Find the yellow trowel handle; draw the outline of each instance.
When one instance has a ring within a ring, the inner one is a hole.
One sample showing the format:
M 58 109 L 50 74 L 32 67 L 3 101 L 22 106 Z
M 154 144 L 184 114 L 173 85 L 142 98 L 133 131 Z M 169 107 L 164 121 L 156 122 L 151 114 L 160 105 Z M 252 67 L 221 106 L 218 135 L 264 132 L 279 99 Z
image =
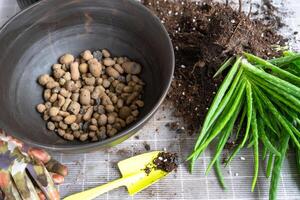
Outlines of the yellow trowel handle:
M 133 183 L 137 181 L 144 176 L 144 173 L 140 173 L 130 176 L 121 178 L 106 184 L 96 187 L 92 189 L 75 194 L 72 195 L 63 199 L 64 200 L 91 200 L 109 191 L 117 188 L 121 186 L 126 186 Z

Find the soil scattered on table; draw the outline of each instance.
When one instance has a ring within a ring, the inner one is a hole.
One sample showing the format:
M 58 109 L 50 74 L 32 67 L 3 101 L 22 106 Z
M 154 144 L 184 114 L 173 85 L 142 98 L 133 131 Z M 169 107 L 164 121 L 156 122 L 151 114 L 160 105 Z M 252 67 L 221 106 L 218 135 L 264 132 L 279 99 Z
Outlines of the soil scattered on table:
M 181 1 L 153 0 L 144 0 L 144 4 L 149 8 L 159 17 L 169 33 L 173 43 L 176 60 L 176 65 L 174 77 L 171 87 L 167 97 L 167 102 L 175 107 L 174 116 L 179 117 L 184 123 L 178 125 L 178 129 L 183 126 L 188 133 L 194 133 L 199 127 L 204 118 L 217 89 L 223 78 L 222 75 L 216 79 L 212 78 L 217 69 L 227 58 L 245 51 L 250 52 L 263 58 L 267 58 L 276 56 L 280 53 L 274 51 L 274 45 L 283 45 L 283 38 L 275 32 L 280 26 L 280 18 L 271 17 L 272 23 L 266 23 L 267 19 L 251 19 L 247 13 L 239 12 L 228 5 L 209 1 L 193 2 L 185 0 Z M 274 13 L 274 8 L 270 9 L 264 8 L 268 10 L 267 14 Z
M 277 8 L 277 7 L 272 4 L 272 0 L 262 0 L 261 3 L 261 5 L 257 3 L 252 4 L 258 8 L 257 11 L 252 13 L 253 16 L 256 16 L 260 14 L 262 15 L 261 20 L 262 20 L 270 26 L 273 26 L 274 29 L 277 29 L 282 27 L 286 25 L 283 22 L 281 17 L 278 16 L 281 15 L 286 15 L 286 13 L 284 13 Z

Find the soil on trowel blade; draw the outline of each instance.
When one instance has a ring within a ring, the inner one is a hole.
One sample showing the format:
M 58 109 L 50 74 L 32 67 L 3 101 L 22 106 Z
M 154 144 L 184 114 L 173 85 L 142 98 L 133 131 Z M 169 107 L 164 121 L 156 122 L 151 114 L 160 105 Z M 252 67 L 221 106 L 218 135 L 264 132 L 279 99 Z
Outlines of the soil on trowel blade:
M 154 159 L 153 162 L 156 167 L 154 168 L 165 171 L 166 172 L 172 172 L 172 171 L 177 169 L 178 167 L 178 158 L 177 154 L 168 152 L 160 152 L 157 157 L 157 158 Z
M 169 33 L 173 43 L 176 60 L 176 65 L 174 77 L 171 87 L 167 97 L 167 102 L 175 108 L 174 115 L 182 119 L 184 128 L 189 133 L 194 133 L 200 126 L 217 89 L 224 77 L 220 76 L 216 79 L 212 78 L 217 69 L 225 60 L 234 55 L 247 51 L 261 57 L 266 58 L 277 56 L 279 52 L 274 51 L 274 45 L 283 45 L 283 39 L 274 28 L 274 23 L 265 23 L 266 19 L 251 19 L 251 15 L 235 10 L 229 5 L 208 1 L 193 2 L 189 1 L 145 0 L 143 3 L 159 17 Z M 280 23 L 279 19 L 275 19 L 278 23 Z
M 153 163 L 150 163 L 144 170 L 147 175 L 149 175 L 150 174 L 152 170 L 161 170 L 167 172 L 169 172 L 176 171 L 178 167 L 178 157 L 176 153 L 164 152 L 160 152 L 157 156 L 157 157 L 153 159 Z

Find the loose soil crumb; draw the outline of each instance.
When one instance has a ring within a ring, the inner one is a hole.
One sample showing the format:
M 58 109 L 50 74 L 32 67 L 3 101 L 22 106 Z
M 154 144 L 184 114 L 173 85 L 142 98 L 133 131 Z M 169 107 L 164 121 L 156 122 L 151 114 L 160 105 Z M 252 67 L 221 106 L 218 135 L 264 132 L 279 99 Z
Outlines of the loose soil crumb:
M 232 150 L 237 146 L 237 143 L 234 141 L 229 141 L 225 144 L 224 148 L 231 151 Z
M 147 175 L 149 175 L 151 173 L 152 169 L 151 167 L 147 166 L 146 167 L 144 170 Z
M 185 129 L 185 127 L 180 125 L 180 122 L 176 121 L 178 122 L 171 122 L 166 124 L 165 126 L 167 127 L 172 131 L 174 131 L 178 134 L 184 133 Z
M 141 138 L 137 135 L 133 137 L 136 139 L 139 140 Z
M 167 102 L 174 106 L 175 109 L 174 116 L 181 118 L 184 123 L 177 126 L 180 127 L 185 126 L 184 130 L 190 133 L 194 133 L 199 127 L 205 116 L 216 90 L 223 78 L 221 75 L 217 80 L 212 78 L 217 69 L 227 58 L 245 51 L 250 52 L 263 58 L 274 57 L 280 53 L 274 51 L 273 45 L 283 45 L 283 38 L 275 32 L 278 27 L 265 22 L 267 19 L 250 19 L 247 14 L 239 12 L 224 4 L 209 1 L 193 2 L 185 0 L 178 1 L 154 0 L 144 0 L 144 4 L 149 8 L 159 17 L 169 33 L 173 43 L 176 60 L 176 66 L 174 75 L 174 79 L 167 97 Z M 274 23 L 279 23 L 278 18 L 276 18 Z M 270 15 L 271 8 L 266 13 Z
M 146 151 L 150 151 L 151 150 L 151 146 L 146 142 L 143 143 L 143 144 Z

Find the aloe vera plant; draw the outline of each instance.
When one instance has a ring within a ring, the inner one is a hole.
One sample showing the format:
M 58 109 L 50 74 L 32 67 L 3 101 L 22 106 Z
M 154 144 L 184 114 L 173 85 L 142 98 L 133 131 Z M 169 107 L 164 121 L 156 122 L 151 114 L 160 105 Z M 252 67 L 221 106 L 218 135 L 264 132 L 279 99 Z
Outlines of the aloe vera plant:
M 225 69 L 230 68 L 228 73 L 220 87 L 209 109 L 200 131 L 199 136 L 192 153 L 188 158 L 191 162 L 191 171 L 192 171 L 196 161 L 212 142 L 217 142 L 215 153 L 208 166 L 206 172 L 208 174 L 213 166 L 216 171 L 221 185 L 225 189 L 225 185 L 220 166 L 221 154 L 229 138 L 235 138 L 236 147 L 226 161 L 226 165 L 232 161 L 242 148 L 247 147 L 253 148 L 254 160 L 254 171 L 251 191 L 255 189 L 259 168 L 259 157 L 260 147 L 263 151 L 263 159 L 266 159 L 268 154 L 266 174 L 267 177 L 271 176 L 271 181 L 269 193 L 269 199 L 275 200 L 280 176 L 280 172 L 288 147 L 296 151 L 296 163 L 300 166 L 300 76 L 300 54 L 292 52 L 285 52 L 283 57 L 270 60 L 265 60 L 249 53 L 245 53 L 241 56 L 229 59 L 220 67 L 215 76 L 221 74 Z M 238 131 L 233 131 L 236 126 Z

